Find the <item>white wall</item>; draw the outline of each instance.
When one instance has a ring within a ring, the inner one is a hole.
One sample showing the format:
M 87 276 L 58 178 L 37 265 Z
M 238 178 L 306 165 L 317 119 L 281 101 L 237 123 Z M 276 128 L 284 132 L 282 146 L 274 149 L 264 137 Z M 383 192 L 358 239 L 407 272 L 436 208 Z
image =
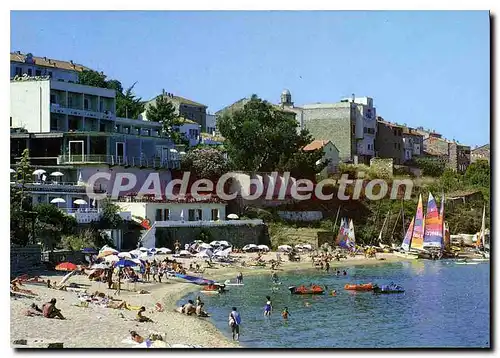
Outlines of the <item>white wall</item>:
M 40 133 L 50 131 L 50 81 L 46 80 L 40 81 L 14 81 L 10 83 L 10 115 L 12 118 L 12 127 L 24 127 L 28 132 Z
M 35 64 L 30 64 L 15 62 L 10 62 L 11 72 L 11 78 L 16 77 L 16 67 L 21 68 L 23 74 L 28 74 L 28 69 L 31 69 L 32 73 L 32 77 L 36 75 L 36 70 L 41 70 L 41 76 L 51 75 L 51 78 L 55 80 L 60 80 L 68 82 L 71 81 L 77 84 L 78 80 L 78 72 L 74 71 L 70 71 L 58 68 L 50 68 L 39 66 Z
M 137 216 L 149 219 L 151 224 L 155 222 L 157 209 L 169 209 L 170 213 L 170 221 L 181 221 L 181 211 L 183 211 L 183 220 L 188 222 L 189 216 L 188 209 L 202 209 L 202 221 L 212 221 L 211 210 L 214 209 L 219 209 L 219 220 L 226 220 L 226 204 L 212 203 L 153 203 L 131 202 L 115 202 L 124 211 L 130 211 L 133 216 Z
M 207 112 L 206 117 L 206 128 L 212 127 L 210 128 L 216 128 L 216 118 L 215 114 L 208 114 Z M 208 133 L 213 134 L 215 134 L 212 132 L 208 132 L 208 129 L 207 131 Z
M 201 126 L 199 124 L 191 123 L 185 123 L 180 126 L 179 127 L 179 132 L 184 134 L 186 138 L 190 139 L 189 140 L 189 144 L 190 146 L 194 146 L 198 144 L 199 142 L 199 138 L 201 130 Z M 190 130 L 196 130 L 198 135 L 194 136 L 190 136 Z

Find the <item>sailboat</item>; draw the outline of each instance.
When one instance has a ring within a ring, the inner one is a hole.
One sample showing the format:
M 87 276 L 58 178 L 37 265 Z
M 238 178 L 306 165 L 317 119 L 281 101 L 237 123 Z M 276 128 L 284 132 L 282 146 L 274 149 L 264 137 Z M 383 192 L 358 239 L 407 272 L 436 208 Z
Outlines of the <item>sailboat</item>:
M 353 250 L 355 247 L 355 239 L 354 226 L 351 218 L 348 222 L 348 218 L 343 218 L 342 217 L 338 235 L 336 240 L 336 244 L 342 248 Z
M 393 251 L 394 255 L 408 259 L 417 259 L 418 255 L 410 253 L 411 245 L 413 234 L 415 222 L 415 217 L 413 217 L 411 221 L 402 243 L 401 247 L 403 251 Z
M 393 253 L 397 256 L 402 257 L 409 259 L 415 259 L 419 258 L 419 254 L 423 251 L 424 235 L 424 226 L 425 224 L 423 212 L 422 196 L 420 194 L 419 198 L 416 215 L 412 219 L 404 238 L 401 247 L 403 251 L 400 252 L 396 251 Z
M 485 205 L 483 208 L 482 222 L 481 229 L 476 242 L 476 246 L 480 252 L 485 258 L 489 259 L 489 251 L 486 251 L 486 247 L 485 238 L 486 230 L 485 226 L 486 222 L 485 217 Z

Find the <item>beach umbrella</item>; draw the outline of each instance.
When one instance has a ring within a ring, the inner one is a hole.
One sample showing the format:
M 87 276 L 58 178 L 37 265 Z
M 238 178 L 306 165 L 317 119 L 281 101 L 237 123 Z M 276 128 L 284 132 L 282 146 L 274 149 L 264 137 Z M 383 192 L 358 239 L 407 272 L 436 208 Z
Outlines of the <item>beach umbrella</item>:
M 58 264 L 55 268 L 55 270 L 60 271 L 73 271 L 78 269 L 77 265 L 74 264 L 69 262 L 65 262 Z
M 203 251 L 198 253 L 194 256 L 197 258 L 210 258 L 210 257 L 206 251 Z
M 249 245 L 245 245 L 242 249 L 243 251 L 247 251 L 249 250 L 258 248 L 257 245 L 253 244 L 247 244 Z
M 268 251 L 270 250 L 268 246 L 266 245 L 258 245 L 257 247 L 259 250 Z
M 85 200 L 81 199 L 77 199 L 72 203 L 79 205 L 85 205 L 88 203 Z
M 10 173 L 15 173 L 16 171 L 15 170 L 11 168 L 10 171 Z
M 137 250 L 136 250 L 129 251 L 130 254 L 137 257 L 141 255 L 142 253 L 141 251 Z
M 109 263 L 111 263 L 119 261 L 121 259 L 116 255 L 113 254 L 111 255 L 106 256 L 104 260 Z
M 49 202 L 53 204 L 56 203 L 54 204 L 62 203 L 66 203 L 66 201 L 62 198 L 55 198 L 53 199 Z
M 143 265 L 143 263 L 140 259 L 136 258 L 132 258 L 134 259 L 129 260 L 137 264 L 138 265 Z
M 239 216 L 233 213 L 234 214 L 230 214 L 226 217 L 229 219 L 239 219 Z
M 31 174 L 36 175 L 38 175 L 36 176 L 46 173 L 46 171 L 42 169 L 38 169 L 36 170 Z
M 181 250 L 179 254 L 181 256 L 185 256 L 190 257 L 191 255 L 191 253 L 189 251 L 185 250 Z
M 99 253 L 98 258 L 101 258 L 109 256 L 115 256 L 119 253 L 118 251 L 114 249 L 109 248 L 100 252 Z
M 201 248 L 208 249 L 212 249 L 212 246 L 211 245 L 206 243 L 203 243 L 199 245 Z
M 60 287 L 66 282 L 68 281 L 71 276 L 75 275 L 77 271 L 75 270 L 73 270 L 73 271 L 65 275 L 62 280 L 61 280 L 57 286 Z
M 167 248 L 163 247 L 161 248 L 160 249 L 159 247 L 158 252 L 164 254 L 170 253 L 173 251 Z
M 96 252 L 98 251 L 93 248 L 85 248 L 81 250 L 84 253 L 93 254 L 98 253 Z
M 279 246 L 278 247 L 278 251 L 287 252 L 287 251 L 291 251 L 292 249 L 292 247 L 288 245 L 281 245 Z
M 58 171 L 54 172 L 53 171 L 50 175 L 50 176 L 59 177 L 64 175 L 64 174 Z
M 109 264 L 103 263 L 98 263 L 94 264 L 89 268 L 94 269 L 106 269 L 110 267 Z
M 123 259 L 120 260 L 115 263 L 116 268 L 117 267 L 132 267 L 137 265 L 137 263 L 131 260 Z
M 144 247 L 140 247 L 142 248 L 139 248 L 139 251 L 145 252 L 149 251 L 149 249 Z
M 128 252 L 121 252 L 117 254 L 118 257 L 123 258 L 127 258 L 132 259 L 132 255 Z
M 219 241 L 214 241 L 210 242 L 210 244 L 212 247 L 219 246 L 219 244 L 220 246 Z
M 308 250 L 312 250 L 312 245 L 308 244 L 304 244 L 303 243 L 302 248 Z
M 228 247 L 232 245 L 226 241 L 219 241 L 219 246 L 224 246 Z
M 148 251 L 153 253 L 158 251 L 157 250 L 156 248 L 152 248 Z

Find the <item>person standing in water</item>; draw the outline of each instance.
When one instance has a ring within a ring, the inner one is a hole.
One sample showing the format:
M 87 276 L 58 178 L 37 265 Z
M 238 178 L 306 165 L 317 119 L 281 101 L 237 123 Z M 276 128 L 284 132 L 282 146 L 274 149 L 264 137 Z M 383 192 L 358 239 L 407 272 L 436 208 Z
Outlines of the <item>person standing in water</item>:
M 266 296 L 267 301 L 265 307 L 264 316 L 270 316 L 272 312 L 272 305 L 270 296 Z
M 325 261 L 325 269 L 327 273 L 328 273 L 330 269 L 330 265 L 328 261 Z
M 271 279 L 272 277 L 272 281 L 275 283 L 278 283 L 278 277 L 275 271 L 273 271 L 272 274 Z
M 235 340 L 239 340 L 239 327 L 241 323 L 241 319 L 240 315 L 237 311 L 236 307 L 232 307 L 232 310 L 229 316 L 229 324 L 231 328 L 232 332 L 232 339 Z
M 242 284 L 243 282 L 243 275 L 240 271 L 236 278 L 236 283 L 238 284 Z
M 283 311 L 282 312 L 282 316 L 284 320 L 288 320 L 289 314 L 288 307 L 285 307 Z

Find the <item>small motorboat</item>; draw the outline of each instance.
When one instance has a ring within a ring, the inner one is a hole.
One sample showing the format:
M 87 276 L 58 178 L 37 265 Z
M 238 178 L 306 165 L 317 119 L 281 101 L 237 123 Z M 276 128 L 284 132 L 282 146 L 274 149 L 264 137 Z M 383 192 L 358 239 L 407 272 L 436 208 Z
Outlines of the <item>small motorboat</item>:
M 226 280 L 224 283 L 224 285 L 229 286 L 244 286 L 244 284 L 243 283 L 239 283 L 231 282 L 230 280 Z
M 297 286 L 292 286 L 288 287 L 288 288 L 292 294 L 306 295 L 307 294 L 324 294 L 324 292 L 325 292 L 323 288 L 317 285 L 313 285 L 309 288 L 308 288 L 303 285 L 302 286 L 296 287 Z
M 199 292 L 208 293 L 213 293 L 217 294 L 218 293 L 222 293 L 227 291 L 224 284 L 214 283 L 215 284 L 207 285 L 203 286 L 202 290 Z
M 391 285 L 381 285 L 383 286 L 374 285 L 373 290 L 374 294 L 388 294 L 399 293 L 403 293 L 405 292 L 404 288 L 399 285 L 393 284 L 389 284 Z
M 345 290 L 362 291 L 372 291 L 374 287 L 372 283 L 368 283 L 364 284 L 346 284 L 344 287 Z

